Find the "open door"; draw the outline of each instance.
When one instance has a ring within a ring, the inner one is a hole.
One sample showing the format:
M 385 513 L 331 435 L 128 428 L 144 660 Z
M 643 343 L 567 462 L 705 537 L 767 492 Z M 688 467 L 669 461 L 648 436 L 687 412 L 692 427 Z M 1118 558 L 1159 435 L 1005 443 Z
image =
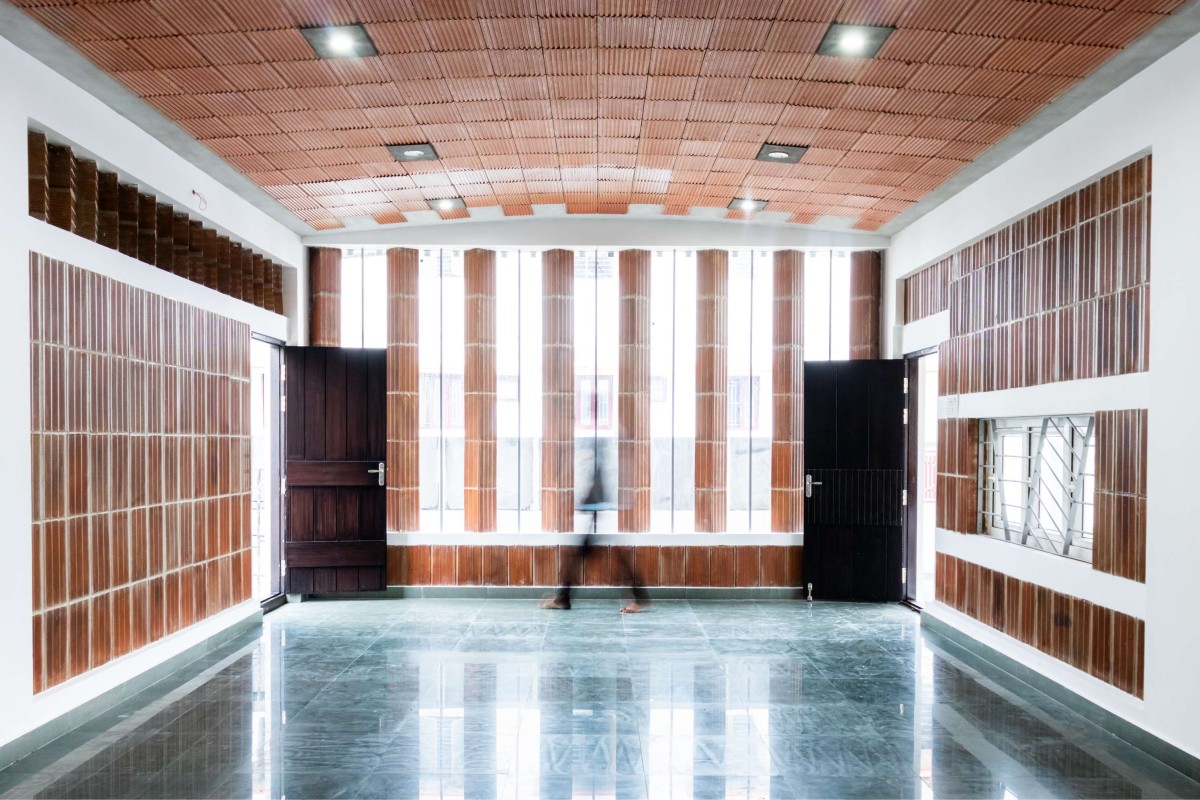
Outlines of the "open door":
M 807 362 L 805 366 L 804 459 L 806 473 L 804 560 L 805 584 L 811 584 L 814 599 L 880 601 L 900 600 L 903 595 L 903 508 L 905 484 L 904 388 L 905 362 L 901 360 Z
M 386 401 L 386 351 L 381 349 L 349 349 L 318 347 L 290 347 L 285 349 L 286 489 L 286 520 L 284 546 L 287 592 L 295 594 L 383 590 L 386 586 L 386 509 L 385 505 Z

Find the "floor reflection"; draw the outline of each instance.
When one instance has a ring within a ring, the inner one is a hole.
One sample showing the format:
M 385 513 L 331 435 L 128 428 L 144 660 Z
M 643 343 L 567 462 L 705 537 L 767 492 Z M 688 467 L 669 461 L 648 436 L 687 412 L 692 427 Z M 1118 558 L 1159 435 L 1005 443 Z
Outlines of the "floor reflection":
M 0 773 L 0 797 L 202 797 L 561 798 L 1144 797 L 1198 796 L 1200 787 L 1025 686 L 989 676 L 949 655 L 919 628 L 919 617 L 901 607 L 821 603 L 659 602 L 648 615 L 620 616 L 612 602 L 579 601 L 571 612 L 542 611 L 529 601 L 378 600 L 290 605 L 266 617 L 262 634 L 231 645 Z

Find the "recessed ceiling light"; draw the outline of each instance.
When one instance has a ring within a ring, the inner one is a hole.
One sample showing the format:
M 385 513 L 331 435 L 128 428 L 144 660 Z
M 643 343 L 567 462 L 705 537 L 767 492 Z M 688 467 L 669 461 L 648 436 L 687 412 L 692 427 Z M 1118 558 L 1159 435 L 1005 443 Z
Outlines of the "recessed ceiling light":
M 742 212 L 751 213 L 763 210 L 769 201 L 749 198 L 736 198 L 732 199 L 727 207 L 731 210 L 742 211 Z
M 418 144 L 404 144 L 388 145 L 388 150 L 397 161 L 404 162 L 437 160 L 439 157 L 432 143 L 420 143 Z
M 460 209 L 465 209 L 465 202 L 460 198 L 443 198 L 428 201 L 432 209 L 436 211 L 442 212 Z
M 798 162 L 806 152 L 808 148 L 804 146 L 775 145 L 768 143 L 762 146 L 755 159 L 772 163 L 781 163 L 785 164 Z
M 855 25 L 832 23 L 826 32 L 817 50 L 817 55 L 857 58 L 869 58 L 874 56 L 895 28 L 887 26 Z
M 373 42 L 361 24 L 348 25 L 300 28 L 300 31 L 320 58 L 326 59 L 347 58 L 358 58 L 379 55 Z

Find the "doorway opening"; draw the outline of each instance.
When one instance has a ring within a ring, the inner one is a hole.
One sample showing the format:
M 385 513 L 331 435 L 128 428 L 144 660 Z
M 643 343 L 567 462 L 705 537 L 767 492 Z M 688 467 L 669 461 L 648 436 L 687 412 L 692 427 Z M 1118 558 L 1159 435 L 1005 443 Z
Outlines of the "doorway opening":
M 281 347 L 276 343 L 255 337 L 251 342 L 251 382 L 250 419 L 252 596 L 265 606 L 272 605 L 281 597 L 281 490 L 280 467 L 281 445 L 281 387 L 280 383 Z
M 908 395 L 908 495 L 909 499 L 906 518 L 907 577 L 905 584 L 905 601 L 917 607 L 923 607 L 935 598 L 938 413 L 938 353 L 936 349 L 912 354 L 907 357 L 909 382 Z

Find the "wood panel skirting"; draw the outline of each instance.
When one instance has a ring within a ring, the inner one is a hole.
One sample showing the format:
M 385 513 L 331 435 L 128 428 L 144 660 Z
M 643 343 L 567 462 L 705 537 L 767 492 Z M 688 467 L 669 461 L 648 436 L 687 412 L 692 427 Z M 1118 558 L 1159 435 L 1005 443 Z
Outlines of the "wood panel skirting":
M 803 347 L 803 295 L 804 255 L 799 250 L 777 251 L 774 256 L 773 381 L 773 406 L 771 519 L 773 532 L 798 532 L 803 530 L 804 497 L 803 492 L 803 420 L 804 416 L 803 395 L 804 358 Z
M 49 143 L 44 132 L 28 131 L 29 215 L 156 267 L 277 314 L 283 314 L 283 267 L 220 234 L 197 220 L 191 220 L 187 212 L 159 202 L 154 195 L 139 192 L 137 185 L 121 183 L 117 173 L 99 170 L 95 161 L 77 158 L 69 146 Z
M 389 530 L 411 532 L 419 530 L 419 371 L 418 344 L 419 320 L 418 294 L 419 266 L 419 250 L 408 248 L 392 248 L 387 251 L 388 306 L 387 329 L 388 334 L 387 393 L 387 525 Z
M 1145 624 L 1143 620 L 987 568 L 943 553 L 938 553 L 936 559 L 936 600 L 990 626 L 1003 633 L 1139 698 L 1143 696 Z
M 720 250 L 701 250 L 696 257 L 697 281 L 695 494 L 695 531 L 700 532 L 720 532 L 726 529 L 727 495 L 727 419 L 728 365 L 727 361 L 728 321 L 728 252 Z
M 250 326 L 37 254 L 30 254 L 32 539 L 34 692 L 43 691 L 242 602 L 250 597 Z
M 574 530 L 574 401 L 574 255 L 572 251 L 558 249 L 544 252 L 542 260 L 543 280 L 542 444 L 541 491 L 542 529 L 547 532 L 568 532 Z
M 651 476 L 650 407 L 650 296 L 651 286 L 650 271 L 651 253 L 644 250 L 625 250 L 619 254 L 619 323 L 620 327 L 618 393 L 618 530 L 625 532 L 643 532 L 649 530 L 651 505 L 650 488 Z
M 309 345 L 338 347 L 341 343 L 341 265 L 342 251 L 338 248 L 309 247 L 308 252 L 310 296 Z
M 863 360 L 880 359 L 880 314 L 882 258 L 879 251 L 853 251 L 850 256 L 850 302 L 849 323 L 850 327 L 849 358 L 853 360 Z
M 936 490 L 936 526 L 941 529 L 973 534 L 978 532 L 978 495 L 979 421 L 975 419 L 938 419 L 938 470 Z
M 496 253 L 490 250 L 472 249 L 464 253 L 465 301 L 465 337 L 464 424 L 465 428 L 464 477 L 464 528 L 468 531 L 494 531 L 496 527 L 497 501 L 496 476 L 497 434 L 496 301 Z
M 1093 561 L 1093 569 L 1144 583 L 1146 566 L 1147 501 L 1146 494 L 1148 424 L 1148 411 L 1144 409 L 1105 411 L 1096 413 L 1095 499 Z
M 802 579 L 803 546 L 633 546 L 597 546 L 594 554 L 585 564 L 580 586 L 620 586 L 621 577 L 613 553 L 620 547 L 628 550 L 641 582 L 647 587 L 800 587 Z M 388 547 L 388 585 L 393 586 L 558 586 L 563 556 L 572 549 L 572 545 L 392 545 Z

